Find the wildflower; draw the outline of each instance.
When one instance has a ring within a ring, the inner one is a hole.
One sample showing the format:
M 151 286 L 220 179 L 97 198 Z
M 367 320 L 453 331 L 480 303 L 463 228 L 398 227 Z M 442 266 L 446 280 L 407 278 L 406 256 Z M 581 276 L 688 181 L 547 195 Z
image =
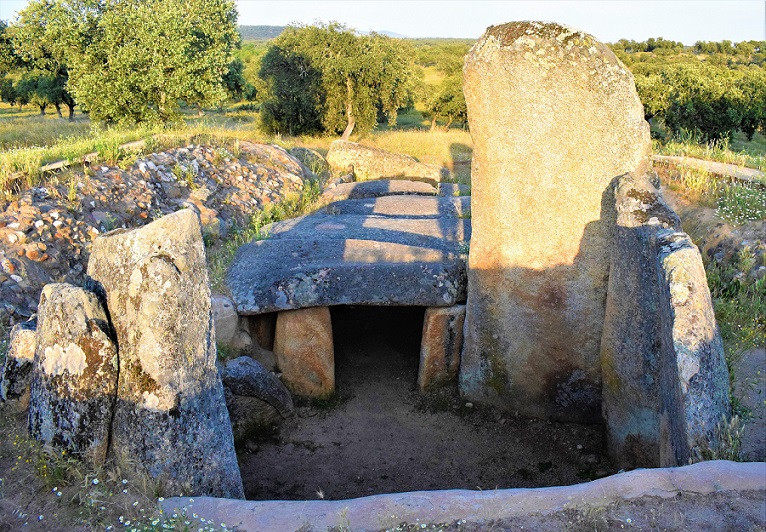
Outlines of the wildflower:
M 158 500 L 160 502 L 164 501 L 164 497 L 159 497 Z
M 44 517 L 43 515 L 39 515 L 38 517 L 38 521 L 42 521 Z
M 93 486 L 94 485 L 98 485 L 99 484 L 99 480 L 96 478 L 95 477 L 92 481 Z
M 128 492 L 128 490 L 127 489 L 123 489 L 122 492 L 123 494 L 127 494 Z
M 121 481 L 123 485 L 127 484 L 128 483 L 127 479 L 122 479 L 122 481 Z

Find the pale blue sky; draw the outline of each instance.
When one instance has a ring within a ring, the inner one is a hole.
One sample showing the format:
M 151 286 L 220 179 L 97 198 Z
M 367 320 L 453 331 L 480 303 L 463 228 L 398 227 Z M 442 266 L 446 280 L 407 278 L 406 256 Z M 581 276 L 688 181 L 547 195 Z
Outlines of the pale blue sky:
M 623 37 L 638 40 L 659 36 L 692 44 L 698 40 L 766 40 L 766 3 L 762 0 L 653 1 L 649 0 L 631 1 L 538 1 L 440 0 L 420 1 L 368 0 L 362 1 L 238 0 L 240 24 L 257 25 L 285 25 L 291 22 L 339 21 L 359 30 L 391 31 L 409 37 L 479 37 L 487 26 L 514 20 L 547 20 L 565 23 L 592 34 L 601 40 L 611 42 Z M 27 4 L 27 0 L 0 0 L 0 19 L 9 19 Z

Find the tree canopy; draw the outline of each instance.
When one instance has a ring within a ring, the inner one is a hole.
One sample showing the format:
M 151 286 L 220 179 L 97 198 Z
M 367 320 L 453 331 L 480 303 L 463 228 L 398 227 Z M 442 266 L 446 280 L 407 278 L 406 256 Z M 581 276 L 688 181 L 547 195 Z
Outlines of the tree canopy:
M 376 125 L 379 110 L 391 125 L 396 124 L 397 112 L 411 101 L 416 78 L 410 54 L 405 43 L 378 34 L 358 35 L 340 24 L 332 23 L 327 25 L 309 26 L 290 26 L 272 43 L 262 61 L 259 75 L 264 80 L 268 93 L 262 107 L 263 124 L 269 131 L 295 134 L 319 132 L 342 132 L 346 139 L 355 128 L 362 133 L 371 130 Z
M 76 98 L 95 120 L 121 123 L 168 121 L 177 119 L 181 101 L 190 105 L 207 106 L 216 105 L 224 100 L 227 94 L 223 78 L 233 60 L 232 51 L 239 41 L 236 25 L 237 15 L 233 0 L 106 0 L 85 36 L 86 42 L 69 47 L 74 51 L 71 62 L 69 85 Z

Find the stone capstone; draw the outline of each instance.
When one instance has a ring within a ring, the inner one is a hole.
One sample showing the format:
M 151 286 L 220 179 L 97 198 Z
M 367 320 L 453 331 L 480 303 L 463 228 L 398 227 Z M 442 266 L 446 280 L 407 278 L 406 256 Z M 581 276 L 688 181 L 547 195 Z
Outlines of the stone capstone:
M 610 234 L 615 218 L 612 190 L 615 178 L 629 172 L 641 173 L 648 168 L 651 145 L 649 130 L 631 73 L 604 44 L 581 32 L 552 23 L 516 22 L 489 28 L 464 59 L 464 89 L 474 147 L 472 165 L 472 222 L 474 233 L 470 248 L 465 342 L 460 371 L 460 389 L 466 398 L 483 401 L 536 417 L 596 422 L 600 417 L 600 341 L 603 324 L 609 266 Z
M 274 349 L 278 368 L 282 375 L 282 380 L 292 393 L 304 397 L 325 398 L 331 395 L 335 389 L 334 349 L 330 311 L 328 307 L 316 307 L 282 312 L 277 315 Z
M 112 429 L 112 448 L 115 454 L 131 460 L 153 478 L 162 478 L 169 493 L 191 493 L 242 499 L 243 491 L 222 384 L 216 366 L 216 348 L 205 254 L 199 219 L 195 213 L 187 209 L 168 215 L 137 230 L 112 232 L 94 240 L 87 272 L 105 290 L 112 321 L 120 348 L 120 365 L 117 401 Z
M 31 435 L 41 442 L 66 450 L 96 465 L 104 464 L 107 455 L 111 422 L 115 405 L 118 374 L 118 352 L 112 337 L 106 310 L 95 293 L 67 284 L 48 284 L 42 291 L 39 307 L 35 357 L 30 393 L 29 426 Z
M 364 181 L 380 179 L 394 179 L 394 178 L 423 181 L 436 186 L 443 178 L 448 176 L 448 171 L 436 165 L 422 163 L 407 155 L 394 153 L 348 141 L 336 140 L 331 144 L 327 154 L 327 160 L 332 171 L 336 173 L 346 173 L 352 170 L 357 181 Z
M 8 348 L 0 377 L 0 400 L 4 401 L 11 400 L 19 400 L 23 403 L 28 401 L 29 389 L 32 370 L 36 347 L 36 324 L 34 320 L 17 324 L 11 329 L 9 339 Z
M 248 243 L 239 249 L 227 274 L 227 282 L 240 315 L 248 315 L 310 307 L 343 304 L 374 304 L 424 306 L 448 306 L 465 301 L 465 255 L 471 232 L 470 220 L 454 216 L 455 212 L 440 215 L 439 201 L 453 207 L 452 198 L 405 196 L 388 196 L 379 198 L 340 201 L 332 204 L 324 211 L 274 224 L 269 228 L 269 238 Z M 374 206 L 384 200 L 397 200 L 386 207 L 384 216 Z M 416 200 L 429 200 L 434 202 L 423 206 Z M 396 217 L 397 208 L 404 212 Z
M 432 185 L 418 181 L 396 180 L 376 180 L 372 181 L 367 181 L 338 184 L 324 191 L 321 197 L 325 201 L 331 202 L 349 199 L 354 199 L 373 198 L 391 195 L 437 195 L 437 189 Z
M 425 311 L 423 327 L 418 378 L 418 386 L 422 391 L 456 381 L 460 364 L 460 354 L 463 343 L 463 328 L 465 316 L 465 305 L 457 305 L 452 307 L 440 308 L 429 308 Z

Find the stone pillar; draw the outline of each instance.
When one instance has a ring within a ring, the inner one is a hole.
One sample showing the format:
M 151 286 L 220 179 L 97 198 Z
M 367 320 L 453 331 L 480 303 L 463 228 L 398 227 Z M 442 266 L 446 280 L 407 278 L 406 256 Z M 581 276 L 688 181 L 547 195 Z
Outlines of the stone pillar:
M 465 316 L 465 305 L 457 305 L 450 307 L 435 307 L 426 309 L 424 318 L 418 377 L 418 385 L 421 391 L 426 391 L 431 388 L 446 384 L 456 380 L 460 364 L 460 353 L 463 342 L 463 328 Z
M 49 284 L 43 288 L 38 309 L 37 343 L 30 394 L 29 423 L 30 433 L 41 442 L 64 449 L 96 465 L 103 464 L 107 455 L 110 430 L 116 397 L 118 370 L 117 348 L 110 336 L 107 314 L 95 293 L 67 284 Z
M 647 169 L 651 146 L 649 131 L 631 74 L 606 46 L 584 33 L 552 23 L 520 22 L 490 27 L 464 59 L 464 89 L 474 146 L 472 176 L 472 237 L 469 261 L 466 335 L 460 373 L 460 388 L 465 397 L 514 409 L 525 415 L 568 420 L 597 420 L 600 416 L 600 340 L 603 324 L 609 265 L 609 236 L 615 217 L 611 183 L 621 174 Z
M 107 233 L 93 242 L 87 273 L 104 288 L 120 351 L 118 397 L 113 424 L 112 449 L 115 454 L 130 459 L 153 478 L 162 478 L 169 495 L 193 494 L 240 498 L 244 496 L 222 384 L 216 365 L 216 347 L 205 253 L 199 219 L 193 211 L 185 209 L 159 219 L 139 229 Z
M 281 312 L 277 316 L 274 344 L 274 352 L 278 369 L 282 374 L 282 380 L 291 392 L 300 396 L 316 398 L 324 398 L 330 396 L 335 389 L 334 351 L 330 311 L 328 307 L 314 307 Z

